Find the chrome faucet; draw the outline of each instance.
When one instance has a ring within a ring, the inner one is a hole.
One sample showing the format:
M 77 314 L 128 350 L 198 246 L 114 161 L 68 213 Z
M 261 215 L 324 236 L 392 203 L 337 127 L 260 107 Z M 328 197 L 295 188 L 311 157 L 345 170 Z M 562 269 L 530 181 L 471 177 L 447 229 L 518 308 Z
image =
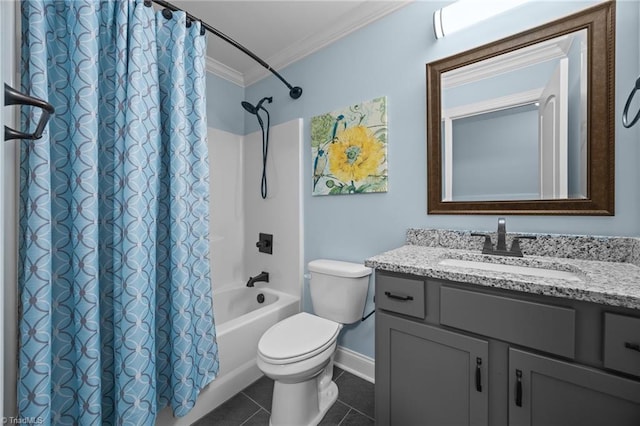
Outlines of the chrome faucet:
M 524 257 L 520 247 L 520 239 L 535 239 L 535 236 L 521 235 L 517 235 L 513 237 L 511 248 L 507 251 L 506 244 L 506 222 L 505 218 L 498 218 L 497 243 L 495 249 L 491 240 L 491 235 L 480 233 L 472 233 L 471 236 L 480 236 L 485 238 L 482 252 L 483 254 L 507 256 L 518 257 Z
M 254 277 L 250 277 L 246 284 L 247 287 L 254 287 L 254 283 L 259 282 L 269 282 L 269 273 L 263 271 L 258 275 Z

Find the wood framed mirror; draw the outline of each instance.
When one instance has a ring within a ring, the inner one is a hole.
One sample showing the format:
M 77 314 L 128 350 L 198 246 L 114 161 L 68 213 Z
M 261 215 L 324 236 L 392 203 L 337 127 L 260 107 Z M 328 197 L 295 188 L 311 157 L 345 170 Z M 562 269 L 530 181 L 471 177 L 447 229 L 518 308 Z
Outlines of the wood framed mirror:
M 614 215 L 615 93 L 615 1 L 608 1 L 563 18 L 504 39 L 427 64 L 427 120 L 428 214 Z

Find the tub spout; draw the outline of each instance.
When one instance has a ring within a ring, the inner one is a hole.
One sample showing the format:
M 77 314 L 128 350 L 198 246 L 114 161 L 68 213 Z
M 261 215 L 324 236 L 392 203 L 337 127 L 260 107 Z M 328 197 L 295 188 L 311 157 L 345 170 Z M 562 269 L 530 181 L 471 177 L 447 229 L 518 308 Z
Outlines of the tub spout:
M 269 273 L 263 271 L 258 275 L 254 277 L 250 277 L 246 285 L 248 287 L 254 287 L 254 283 L 259 282 L 269 282 Z

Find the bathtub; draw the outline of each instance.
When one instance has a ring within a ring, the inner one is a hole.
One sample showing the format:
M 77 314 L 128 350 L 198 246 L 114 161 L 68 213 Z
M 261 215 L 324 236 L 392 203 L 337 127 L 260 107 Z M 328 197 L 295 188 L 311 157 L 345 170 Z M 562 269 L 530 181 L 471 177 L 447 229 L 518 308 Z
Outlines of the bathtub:
M 158 414 L 156 426 L 175 426 L 190 425 L 262 376 L 256 364 L 257 345 L 262 334 L 273 324 L 300 311 L 299 298 L 268 288 L 247 287 L 234 285 L 216 291 L 213 296 L 214 316 L 219 353 L 220 367 L 217 378 L 201 392 L 193 409 L 184 417 L 174 418 L 170 408 L 166 407 Z M 265 298 L 261 304 L 258 300 L 259 294 Z

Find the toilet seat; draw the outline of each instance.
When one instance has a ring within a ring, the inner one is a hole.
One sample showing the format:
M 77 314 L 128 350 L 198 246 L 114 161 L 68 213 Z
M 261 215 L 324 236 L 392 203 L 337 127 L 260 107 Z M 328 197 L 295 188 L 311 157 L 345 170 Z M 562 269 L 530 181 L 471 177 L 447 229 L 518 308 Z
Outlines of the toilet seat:
M 287 318 L 274 325 L 264 333 L 258 344 L 258 352 L 265 362 L 273 364 L 288 364 L 298 362 L 312 357 L 324 351 L 335 343 L 342 325 L 338 323 L 304 312 Z

